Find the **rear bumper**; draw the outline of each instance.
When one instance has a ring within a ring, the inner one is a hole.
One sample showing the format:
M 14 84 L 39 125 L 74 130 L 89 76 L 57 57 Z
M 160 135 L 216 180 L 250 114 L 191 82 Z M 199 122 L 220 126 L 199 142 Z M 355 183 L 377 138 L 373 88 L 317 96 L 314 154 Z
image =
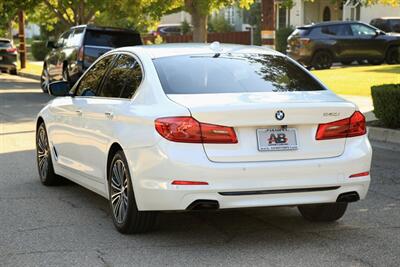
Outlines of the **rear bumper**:
M 371 156 L 372 152 L 368 139 L 364 136 L 348 139 L 344 153 L 340 156 L 334 158 L 269 162 L 221 163 L 212 162 L 207 159 L 201 145 L 172 143 L 163 140 L 156 146 L 149 148 L 124 151 L 129 161 L 137 204 L 140 210 L 186 210 L 195 200 L 217 200 L 220 208 L 233 208 L 292 205 L 335 202 L 340 194 L 350 192 L 356 192 L 362 200 L 366 197 L 370 181 L 370 175 L 356 178 L 349 178 L 350 175 L 370 170 Z M 209 185 L 189 186 L 178 186 L 170 184 L 174 180 L 205 181 Z M 242 193 L 256 191 L 256 194 Z M 239 192 L 239 194 L 228 194 L 226 193 Z M 299 190 L 300 189 L 315 189 L 313 190 Z
M 17 65 L 16 62 L 4 63 L 0 62 L 0 69 L 3 70 L 13 70 L 17 69 Z

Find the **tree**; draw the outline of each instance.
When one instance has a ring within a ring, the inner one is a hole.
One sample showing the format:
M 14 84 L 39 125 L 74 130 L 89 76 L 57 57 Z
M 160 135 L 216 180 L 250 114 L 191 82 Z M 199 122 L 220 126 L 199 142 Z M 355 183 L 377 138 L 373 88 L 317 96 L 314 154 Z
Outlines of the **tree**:
M 208 16 L 212 11 L 220 9 L 225 6 L 232 5 L 236 4 L 243 8 L 249 8 L 254 1 L 255 0 L 184 0 L 184 4 L 183 8 L 192 15 L 193 35 L 193 42 L 207 42 L 207 26 Z
M 36 4 L 37 0 L 17 0 L 19 1 L 11 0 L 1 0 L 0 3 L 0 15 L 1 13 L 0 20 L 0 36 L 3 35 L 7 36 L 8 38 L 12 39 L 11 33 L 11 29 L 12 23 L 17 15 L 19 10 L 22 9 L 31 9 Z M 4 29 L 8 29 L 5 32 Z

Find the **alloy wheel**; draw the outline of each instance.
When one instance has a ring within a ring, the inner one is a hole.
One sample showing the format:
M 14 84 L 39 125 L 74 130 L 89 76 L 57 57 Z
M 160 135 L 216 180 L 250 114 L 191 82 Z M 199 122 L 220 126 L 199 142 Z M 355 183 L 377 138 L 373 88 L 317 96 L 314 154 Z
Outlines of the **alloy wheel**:
M 111 192 L 110 197 L 111 195 L 111 203 L 114 216 L 116 222 L 120 224 L 124 222 L 127 215 L 128 209 L 128 179 L 124 162 L 119 159 L 114 162 L 112 167 L 111 182 L 111 189 L 110 187 Z
M 45 129 L 41 126 L 38 132 L 37 143 L 37 157 L 40 176 L 42 180 L 47 176 L 49 164 L 49 147 L 47 135 Z
M 49 81 L 50 80 L 48 70 L 45 68 L 44 67 L 42 72 L 41 79 L 41 87 L 44 92 L 47 92 L 48 91 Z

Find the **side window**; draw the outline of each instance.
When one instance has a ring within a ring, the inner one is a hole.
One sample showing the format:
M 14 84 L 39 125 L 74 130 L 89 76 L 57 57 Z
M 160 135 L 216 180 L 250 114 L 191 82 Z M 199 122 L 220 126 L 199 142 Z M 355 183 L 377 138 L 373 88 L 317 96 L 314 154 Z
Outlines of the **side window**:
M 337 35 L 336 31 L 335 26 L 324 26 L 321 28 L 321 32 L 324 34 L 329 35 L 333 35 L 333 36 Z
M 67 42 L 66 46 L 69 47 L 75 46 L 79 46 L 81 45 L 84 31 L 84 28 L 78 28 L 74 30 L 73 33 L 70 34 L 68 39 Z
M 364 25 L 360 24 L 351 24 L 351 29 L 352 31 L 354 36 L 373 36 L 377 33 L 376 32 L 374 29 Z
M 142 80 L 143 75 L 142 70 L 139 63 L 137 61 L 131 70 L 130 74 L 126 82 L 126 86 L 123 92 L 122 93 L 121 98 L 130 98 L 134 95 Z
M 135 68 L 135 64 L 137 64 L 135 59 L 127 55 L 121 54 L 112 68 L 109 72 L 103 85 L 99 96 L 104 97 L 116 98 L 129 96 L 131 94 L 127 91 L 132 90 L 128 88 L 131 87 L 133 82 L 132 76 L 132 72 Z
M 69 31 L 64 33 L 63 33 L 59 38 L 56 43 L 56 47 L 59 48 L 61 48 L 65 46 L 66 42 L 66 41 L 68 38 L 71 32 Z
M 104 76 L 108 67 L 111 63 L 113 58 L 114 58 L 114 55 L 111 55 L 104 58 L 99 61 L 92 67 L 90 69 L 84 76 L 80 81 L 75 91 L 75 95 L 80 96 L 95 96 L 97 88 L 99 85 L 103 76 Z
M 334 25 L 330 26 L 323 26 L 321 30 L 321 32 L 328 35 L 337 36 L 351 36 L 352 34 L 349 26 L 347 25 Z

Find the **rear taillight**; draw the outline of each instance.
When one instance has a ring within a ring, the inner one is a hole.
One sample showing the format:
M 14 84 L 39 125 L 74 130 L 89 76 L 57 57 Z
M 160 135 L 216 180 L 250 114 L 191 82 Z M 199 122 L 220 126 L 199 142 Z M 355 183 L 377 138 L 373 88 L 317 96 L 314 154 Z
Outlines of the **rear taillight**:
M 78 54 L 78 61 L 83 61 L 84 59 L 84 47 L 82 47 L 84 46 L 80 47 Z
M 365 119 L 364 115 L 360 112 L 356 110 L 351 117 L 344 119 L 324 124 L 319 124 L 316 135 L 316 140 L 323 140 L 341 138 L 360 136 L 366 134 L 366 128 Z
M 221 144 L 232 143 L 237 143 L 237 138 L 234 129 L 231 127 L 216 125 L 198 122 L 198 121 L 191 117 L 168 117 L 164 118 L 160 118 L 155 120 L 155 127 L 158 133 L 162 136 L 168 140 L 176 142 L 193 143 L 217 143 Z
M 6 51 L 7 52 L 13 53 L 17 51 L 17 49 L 13 47 L 9 48 L 7 48 Z
M 303 46 L 307 46 L 311 41 L 310 38 L 300 38 L 299 40 L 301 45 Z

